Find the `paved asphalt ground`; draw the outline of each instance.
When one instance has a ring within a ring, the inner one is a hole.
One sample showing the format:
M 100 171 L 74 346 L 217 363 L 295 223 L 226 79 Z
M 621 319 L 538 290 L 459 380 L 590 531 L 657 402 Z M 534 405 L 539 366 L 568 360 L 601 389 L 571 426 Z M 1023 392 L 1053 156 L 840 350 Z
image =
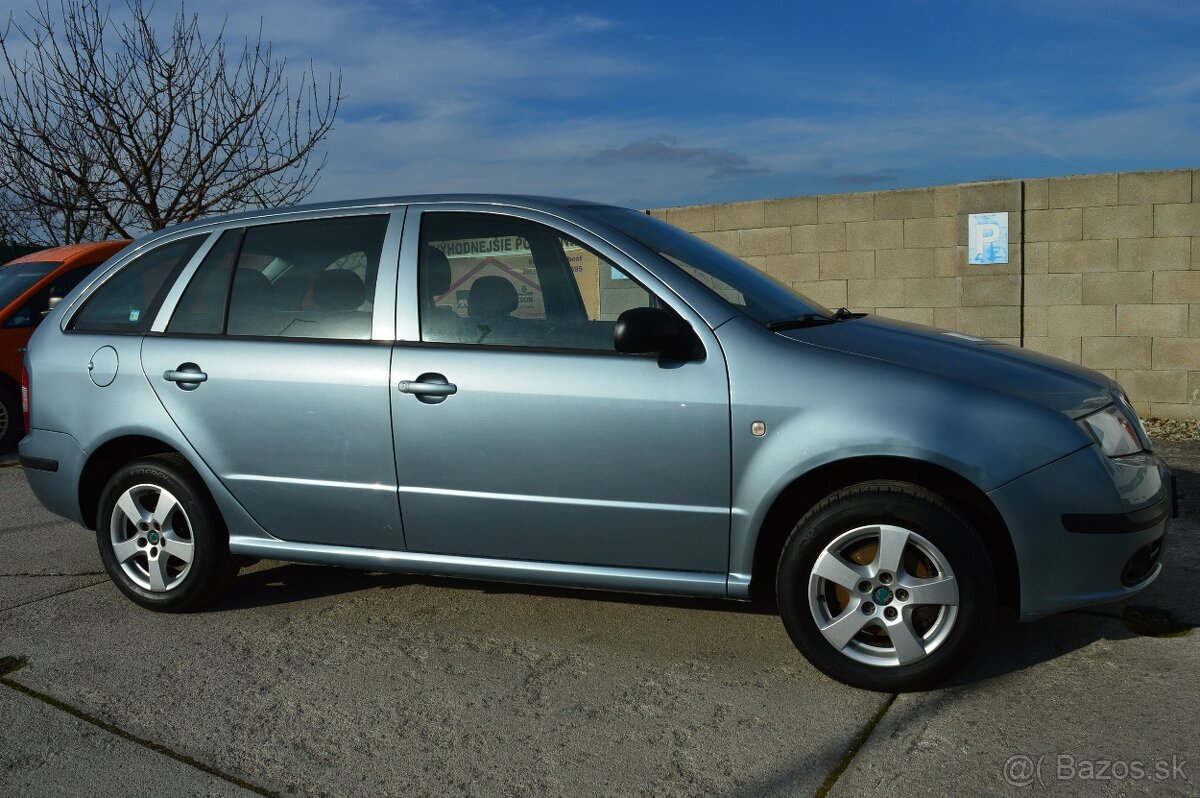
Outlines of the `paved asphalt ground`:
M 1168 547 L 1168 566 L 1158 582 L 1135 600 L 1021 625 L 1000 621 L 983 655 L 955 683 L 935 692 L 894 696 L 857 691 L 827 680 L 795 653 L 776 615 L 738 604 L 505 586 L 266 563 L 243 573 L 232 596 L 204 612 L 176 617 L 148 613 L 125 601 L 104 576 L 91 534 L 41 510 L 16 465 L 0 466 L 0 657 L 8 657 L 0 683 L 0 796 L 460 795 L 695 796 L 1199 795 L 1200 791 L 1200 630 L 1200 525 L 1200 444 L 1163 444 L 1158 448 L 1177 470 L 1188 498 Z

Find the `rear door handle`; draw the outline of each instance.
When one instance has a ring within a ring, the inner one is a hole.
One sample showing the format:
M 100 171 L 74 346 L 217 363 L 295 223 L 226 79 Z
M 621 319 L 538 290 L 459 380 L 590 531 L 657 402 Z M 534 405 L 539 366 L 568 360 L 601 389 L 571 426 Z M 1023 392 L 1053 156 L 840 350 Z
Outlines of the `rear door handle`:
M 164 380 L 177 383 L 178 387 L 184 390 L 195 390 L 200 384 L 208 380 L 208 375 L 199 369 L 195 363 L 183 363 L 175 370 L 166 370 L 163 375 Z
M 398 385 L 398 390 L 403 393 L 415 395 L 417 399 L 425 403 L 434 404 L 442 402 L 447 397 L 457 393 L 457 386 L 449 382 L 443 375 L 435 373 L 423 373 L 414 380 L 403 380 Z

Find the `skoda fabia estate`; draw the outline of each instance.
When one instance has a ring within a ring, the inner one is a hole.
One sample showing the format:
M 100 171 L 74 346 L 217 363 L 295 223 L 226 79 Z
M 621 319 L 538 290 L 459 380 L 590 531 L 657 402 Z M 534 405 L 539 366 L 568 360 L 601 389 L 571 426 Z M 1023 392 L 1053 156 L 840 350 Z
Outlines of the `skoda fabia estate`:
M 246 213 L 167 229 L 135 242 L 52 310 L 31 341 L 23 387 L 30 430 L 19 454 L 32 489 L 46 507 L 95 531 L 103 563 L 119 589 L 144 608 L 180 612 L 213 600 L 252 558 L 593 588 L 731 598 L 772 597 L 796 646 L 819 670 L 850 684 L 889 691 L 936 684 L 984 637 L 998 602 L 1028 618 L 1131 595 L 1154 581 L 1174 498 L 1173 482 L 1117 383 L 1095 372 L 988 340 L 821 307 L 731 256 L 643 212 L 575 201 L 503 196 L 422 196 Z

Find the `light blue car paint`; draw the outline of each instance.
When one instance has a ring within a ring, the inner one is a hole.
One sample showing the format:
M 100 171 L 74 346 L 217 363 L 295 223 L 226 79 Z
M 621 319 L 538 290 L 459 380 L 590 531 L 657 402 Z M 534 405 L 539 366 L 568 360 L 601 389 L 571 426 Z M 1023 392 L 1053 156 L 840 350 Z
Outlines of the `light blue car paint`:
M 88 467 L 114 469 L 121 441 L 137 438 L 183 454 L 203 480 L 225 521 L 234 554 L 378 569 L 649 592 L 748 597 L 769 511 L 789 487 L 820 469 L 849 461 L 922 464 L 955 475 L 987 498 L 1016 557 L 1019 611 L 1026 618 L 1133 594 L 1155 580 L 1160 564 L 1133 585 L 1121 584 L 1121 568 L 1138 549 L 1163 536 L 1168 521 L 1125 535 L 1067 533 L 1064 514 L 1124 514 L 1161 504 L 1172 496 L 1169 472 L 1154 454 L 1107 458 L 1076 419 L 1124 398 L 1116 383 L 1095 372 L 1003 344 L 871 317 L 774 333 L 598 215 L 595 207 L 567 200 L 490 196 L 426 196 L 254 212 L 193 223 L 144 237 L 59 304 L 34 335 L 27 357 L 33 396 L 32 430 L 19 446 L 22 461 L 56 468 L 26 467 L 31 488 L 48 509 L 83 524 L 95 514 L 80 480 Z M 693 328 L 705 352 L 703 359 L 667 364 L 646 357 L 423 344 L 417 321 L 418 232 L 422 215 L 451 210 L 512 215 L 553 226 L 619 265 Z M 166 335 L 166 327 L 188 281 L 222 230 L 246 225 L 362 213 L 389 215 L 369 341 L 253 340 Z M 146 335 L 77 333 L 67 325 L 88 295 L 143 251 L 189 234 L 209 236 L 178 277 Z M 459 391 L 439 404 L 425 404 L 396 386 L 429 371 L 445 375 Z M 120 365 L 113 384 L 100 389 L 88 377 L 89 358 L 103 346 L 115 347 Z M 191 362 L 203 368 L 209 379 L 188 391 L 162 377 Z

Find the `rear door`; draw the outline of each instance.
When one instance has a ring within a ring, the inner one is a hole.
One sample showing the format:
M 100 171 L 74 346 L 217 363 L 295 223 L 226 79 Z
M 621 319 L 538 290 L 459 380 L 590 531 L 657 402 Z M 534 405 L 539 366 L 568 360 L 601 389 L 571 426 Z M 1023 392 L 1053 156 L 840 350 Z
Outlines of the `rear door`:
M 391 394 L 400 497 L 410 551 L 582 564 L 713 572 L 727 570 L 730 495 L 729 396 L 725 364 L 711 330 L 640 267 L 588 232 L 545 215 L 468 206 L 410 208 L 401 267 L 399 340 L 393 354 Z M 705 356 L 685 362 L 661 362 L 655 357 L 618 354 L 612 347 L 615 319 L 625 308 L 667 306 L 691 324 L 704 345 Z
M 184 289 L 176 289 L 171 317 L 145 338 L 142 351 L 144 372 L 169 414 L 202 458 L 258 523 L 274 536 L 285 540 L 390 549 L 404 548 L 396 494 L 396 474 L 391 443 L 389 365 L 394 327 L 395 269 L 403 212 L 376 211 L 229 228 L 215 237 Z

